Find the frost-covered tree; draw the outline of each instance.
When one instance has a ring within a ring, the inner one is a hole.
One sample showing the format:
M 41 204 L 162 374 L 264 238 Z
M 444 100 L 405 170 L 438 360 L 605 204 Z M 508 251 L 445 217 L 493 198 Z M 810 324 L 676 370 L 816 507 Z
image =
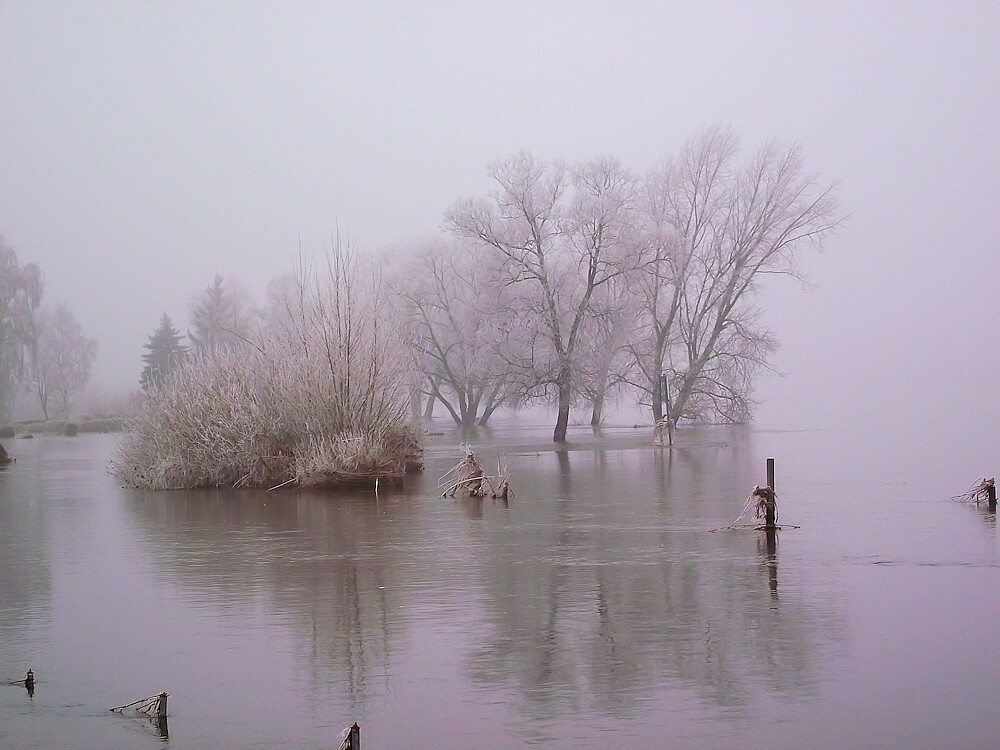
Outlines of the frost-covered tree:
M 23 370 L 25 354 L 33 343 L 32 328 L 33 313 L 41 302 L 43 287 L 41 272 L 33 262 L 21 266 L 15 250 L 7 245 L 0 235 L 0 424 L 9 421 L 11 400 L 17 383 Z
M 430 405 L 439 400 L 457 425 L 486 424 L 493 413 L 505 400 L 509 386 L 505 365 L 498 351 L 495 296 L 495 280 L 481 250 L 462 243 L 437 243 L 423 248 L 413 255 L 390 280 L 416 354 L 416 366 L 423 375 L 420 386 Z
M 507 350 L 513 369 L 520 372 L 526 395 L 554 399 L 558 410 L 553 436 L 555 442 L 565 442 L 571 406 L 578 393 L 574 380 L 580 369 L 580 347 L 585 324 L 606 301 L 608 285 L 636 268 L 642 260 L 634 239 L 634 213 L 638 184 L 631 172 L 612 159 L 593 160 L 568 170 L 560 161 L 546 164 L 524 152 L 489 169 L 496 188 L 489 197 L 463 201 L 446 214 L 447 223 L 453 235 L 477 242 L 497 253 L 497 284 L 504 290 L 505 332 L 509 334 Z
M 250 333 L 253 315 L 251 306 L 246 300 L 244 295 L 232 287 L 224 285 L 224 278 L 218 274 L 214 277 L 213 284 L 202 291 L 193 305 L 191 312 L 192 329 L 187 333 L 195 354 L 204 354 L 217 348 L 238 348 L 245 345 Z
M 602 424 L 606 405 L 619 395 L 629 382 L 630 369 L 632 362 L 626 346 L 633 333 L 637 316 L 635 302 L 624 290 L 610 296 L 611 304 L 604 309 L 598 308 L 595 315 L 585 328 L 581 344 L 580 371 L 576 374 L 581 396 L 591 409 L 590 425 L 596 428 Z
M 841 219 L 833 187 L 806 172 L 799 147 L 768 143 L 746 162 L 738 163 L 738 141 L 733 131 L 712 128 L 687 142 L 676 161 L 667 162 L 647 177 L 644 194 L 644 235 L 653 260 L 632 280 L 645 308 L 639 334 L 629 348 L 640 377 L 635 383 L 660 417 L 658 385 L 660 374 L 667 374 L 671 393 L 670 419 L 745 421 L 751 414 L 753 381 L 777 343 L 771 334 L 758 325 L 758 285 L 765 276 L 776 274 L 797 275 L 797 258 L 807 247 L 820 245 Z
M 36 313 L 34 321 L 34 342 L 31 348 L 31 359 L 30 372 L 32 389 L 38 398 L 44 417 L 49 420 L 49 401 L 52 396 L 60 398 L 59 413 L 64 418 L 69 416 L 71 397 L 80 391 L 89 380 L 93 363 L 98 349 L 98 341 L 84 337 L 81 327 L 66 305 L 59 305 L 53 313 L 43 308 Z
M 182 342 L 182 338 L 174 326 L 168 315 L 164 313 L 161 319 L 159 327 L 150 335 L 148 343 L 143 346 L 147 351 L 142 358 L 145 364 L 140 377 L 141 386 L 145 390 L 156 389 L 186 360 L 188 349 Z

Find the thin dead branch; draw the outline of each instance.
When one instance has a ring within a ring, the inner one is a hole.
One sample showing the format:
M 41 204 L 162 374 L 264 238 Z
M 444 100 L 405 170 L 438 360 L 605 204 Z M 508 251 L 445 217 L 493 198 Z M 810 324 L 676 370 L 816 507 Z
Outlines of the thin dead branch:
M 978 505 L 989 500 L 991 493 L 995 493 L 995 477 L 979 479 L 965 492 L 959 495 L 953 496 L 951 499 L 966 502 L 974 502 Z

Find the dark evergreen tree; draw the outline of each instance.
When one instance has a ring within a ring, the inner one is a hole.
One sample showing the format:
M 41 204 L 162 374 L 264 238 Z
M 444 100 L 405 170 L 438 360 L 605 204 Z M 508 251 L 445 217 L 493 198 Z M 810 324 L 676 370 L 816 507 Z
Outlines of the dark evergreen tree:
M 238 347 L 244 345 L 249 332 L 250 322 L 250 313 L 241 296 L 230 288 L 223 286 L 223 276 L 216 274 L 212 286 L 205 289 L 199 300 L 194 306 L 191 313 L 191 319 L 193 330 L 189 330 L 188 336 L 196 354 L 203 354 L 215 349 Z
M 158 329 L 151 335 L 148 343 L 143 346 L 149 351 L 142 358 L 145 364 L 140 379 L 141 385 L 144 390 L 160 386 L 164 381 L 187 357 L 187 347 L 181 343 L 181 336 L 175 328 L 168 315 L 164 314 L 161 319 Z

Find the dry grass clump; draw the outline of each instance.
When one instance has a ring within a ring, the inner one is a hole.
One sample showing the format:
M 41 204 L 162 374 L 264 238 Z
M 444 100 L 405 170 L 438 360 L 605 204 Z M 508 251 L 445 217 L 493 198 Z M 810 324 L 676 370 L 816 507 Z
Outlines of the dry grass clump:
M 274 487 L 287 484 L 325 486 L 394 480 L 420 464 L 421 450 L 418 434 L 408 415 L 408 364 L 392 328 L 386 325 L 376 289 L 361 297 L 353 265 L 339 253 L 333 260 L 324 283 L 314 283 L 304 270 L 256 341 L 245 349 L 214 351 L 187 364 L 157 390 L 149 392 L 128 423 L 112 466 L 113 473 L 129 486 L 156 489 L 232 486 Z

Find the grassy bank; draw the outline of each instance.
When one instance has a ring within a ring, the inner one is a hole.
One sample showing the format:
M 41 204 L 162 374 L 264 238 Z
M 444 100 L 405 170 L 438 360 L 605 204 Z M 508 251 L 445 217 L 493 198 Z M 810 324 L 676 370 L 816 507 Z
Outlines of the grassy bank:
M 37 420 L 21 421 L 0 427 L 0 437 L 10 438 L 28 434 L 49 434 L 86 433 L 108 433 L 122 431 L 125 421 L 121 418 L 104 418 L 78 421 L 47 420 Z

